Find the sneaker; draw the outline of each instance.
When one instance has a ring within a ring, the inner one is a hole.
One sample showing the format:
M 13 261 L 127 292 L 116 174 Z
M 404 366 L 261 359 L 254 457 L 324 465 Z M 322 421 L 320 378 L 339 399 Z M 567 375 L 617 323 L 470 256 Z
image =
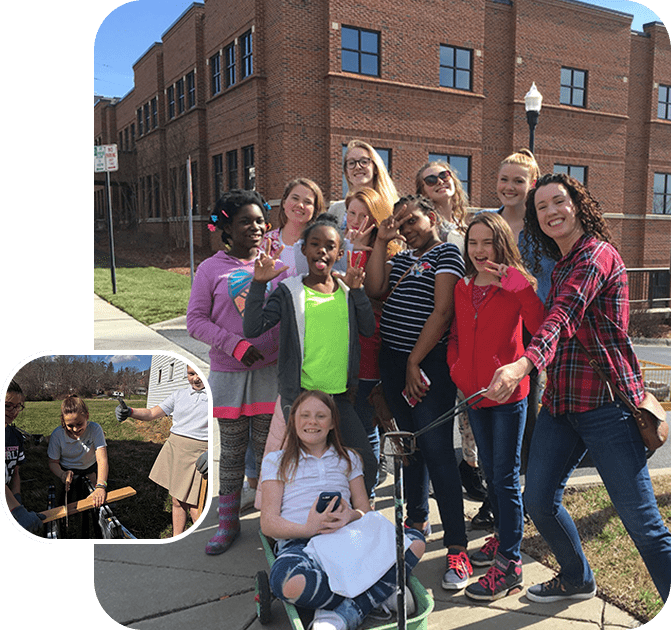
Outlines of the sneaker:
M 468 578 L 473 574 L 473 569 L 467 554 L 465 551 L 448 551 L 446 558 L 446 571 L 442 579 L 442 587 L 446 590 L 459 590 L 465 587 L 468 582 Z
M 337 614 L 335 611 L 323 609 L 315 609 L 313 620 L 307 630 L 347 630 L 347 624 L 344 618 Z
M 596 585 L 593 580 L 581 586 L 576 587 L 566 582 L 559 573 L 557 576 L 547 582 L 529 587 L 526 593 L 526 597 L 533 602 L 540 603 L 551 603 L 559 601 L 571 599 L 576 600 L 586 600 L 595 596 L 596 592 Z
M 522 590 L 523 581 L 522 574 L 522 561 L 509 560 L 500 554 L 497 554 L 493 566 L 490 567 L 486 574 L 476 582 L 467 587 L 465 593 L 470 599 L 485 601 L 493 601 Z
M 395 590 L 382 604 L 370 613 L 370 617 L 380 621 L 392 619 L 393 614 L 398 613 L 397 598 L 397 594 Z M 416 603 L 413 595 L 409 587 L 406 585 L 405 590 L 406 612 L 406 617 L 410 618 L 416 613 Z
M 479 567 L 490 566 L 494 564 L 496 555 L 500 544 L 498 537 L 496 535 L 485 538 L 485 543 L 480 550 L 470 555 L 471 564 Z
M 432 532 L 431 528 L 430 521 L 427 520 L 426 525 L 421 529 L 415 528 L 408 517 L 404 523 L 404 527 L 413 529 L 417 529 L 426 539 L 430 536 Z
M 492 529 L 495 525 L 494 516 L 491 509 L 491 505 L 488 499 L 486 499 L 478 512 L 471 520 L 471 525 L 472 529 Z
M 468 498 L 474 501 L 484 501 L 487 497 L 487 492 L 482 472 L 479 467 L 471 467 L 466 460 L 462 460 L 459 465 L 459 470 L 461 482 Z
M 244 480 L 241 496 L 240 514 L 254 508 L 254 504 L 256 496 L 256 489 L 250 486 L 247 480 Z

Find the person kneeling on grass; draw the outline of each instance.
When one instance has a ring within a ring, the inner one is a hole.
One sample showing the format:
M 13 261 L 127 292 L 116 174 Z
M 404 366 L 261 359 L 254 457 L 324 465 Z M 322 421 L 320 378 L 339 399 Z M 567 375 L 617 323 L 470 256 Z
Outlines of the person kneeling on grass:
M 122 403 L 115 410 L 116 417 L 121 422 L 129 418 L 145 421 L 150 421 L 171 415 L 173 420 L 169 438 L 163 446 L 149 475 L 151 480 L 168 490 L 172 498 L 172 514 L 173 536 L 184 533 L 189 512 L 194 523 L 198 517 L 197 507 L 200 488 L 200 478 L 196 466 L 197 459 L 208 450 L 208 398 L 204 383 L 194 368 L 187 365 L 187 377 L 190 387 L 174 391 L 164 401 L 150 409 L 131 408 Z
M 394 550 L 378 564 L 375 560 L 375 545 L 365 545 L 366 562 L 361 571 L 344 568 L 352 560 L 338 541 L 337 557 L 332 564 L 326 549 L 314 545 L 328 544 L 331 536 L 336 537 L 341 529 L 360 519 L 370 528 L 389 526 L 393 537 L 393 526 L 378 513 L 372 512 L 364 483 L 362 459 L 356 453 L 342 445 L 339 429 L 339 412 L 332 396 L 321 391 L 303 391 L 296 399 L 289 414 L 283 450 L 271 452 L 264 457 L 261 474 L 262 494 L 261 527 L 264 534 L 277 540 L 278 555 L 270 571 L 270 585 L 273 592 L 280 599 L 305 608 L 315 609 L 312 630 L 355 630 L 367 615 L 382 605 L 393 609 L 396 598 L 396 572 Z M 405 532 L 410 543 L 405 552 L 406 569 L 409 575 L 425 551 L 425 539 L 419 531 L 408 528 Z M 342 501 L 338 504 L 335 496 L 321 513 L 317 506 L 322 491 L 340 492 Z M 416 607 L 406 586 L 407 611 L 410 617 Z M 343 583 L 355 593 L 342 594 L 343 589 L 333 585 Z M 367 581 L 364 576 L 368 569 L 377 570 Z M 349 527 L 347 537 L 357 536 Z M 364 585 L 360 593 L 353 583 Z

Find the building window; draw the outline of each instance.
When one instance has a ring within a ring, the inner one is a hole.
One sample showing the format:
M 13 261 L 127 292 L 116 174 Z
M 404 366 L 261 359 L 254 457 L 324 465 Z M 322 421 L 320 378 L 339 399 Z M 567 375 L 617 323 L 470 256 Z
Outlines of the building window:
M 142 136 L 143 134 L 143 122 L 142 109 L 141 107 L 137 109 L 137 118 L 138 136 Z
M 220 198 L 224 191 L 223 172 L 223 158 L 222 154 L 218 154 L 213 156 L 213 164 L 214 184 L 215 202 Z
M 341 30 L 341 65 L 342 71 L 373 76 L 380 76 L 380 36 L 379 32 L 366 30 L 353 27 L 343 26 Z
M 154 97 L 151 102 L 151 123 L 153 129 L 157 128 L 158 124 L 158 98 Z
M 126 127 L 124 131 L 124 135 L 125 143 L 126 150 L 130 150 L 134 147 L 130 144 L 129 132 L 129 127 Z
M 470 179 L 471 157 L 469 156 L 446 154 L 429 153 L 428 162 L 439 161 L 446 162 L 456 174 L 459 179 L 466 194 L 470 196 Z
M 671 86 L 661 85 L 660 83 L 658 91 L 658 118 L 661 119 L 671 120 Z
M 156 213 L 156 217 L 161 217 L 160 190 L 159 175 L 155 174 L 153 177 L 154 189 L 154 204 Z
M 254 160 L 254 146 L 252 145 L 242 148 L 243 156 L 243 169 L 244 189 L 249 190 L 255 190 L 256 184 Z
M 561 72 L 560 103 L 577 107 L 586 107 L 586 103 L 587 71 L 562 67 Z
M 194 215 L 199 214 L 198 193 L 198 165 L 197 161 L 191 161 L 191 201 L 192 211 Z
M 235 45 L 231 44 L 225 48 L 224 55 L 226 67 L 225 83 L 225 87 L 228 88 L 236 83 L 236 64 Z
M 249 31 L 241 36 L 242 60 L 242 77 L 243 79 L 253 74 L 253 58 L 252 35 L 252 31 Z
M 195 75 L 195 71 L 192 71 L 186 75 L 187 102 L 188 109 L 195 107 L 196 103 L 196 92 Z
M 221 64 L 219 52 L 210 58 L 211 78 L 211 92 L 212 96 L 213 96 L 221 92 Z
M 130 148 L 133 149 L 135 148 L 135 124 L 131 122 L 130 131 L 130 142 L 131 140 Z
M 123 131 L 119 131 L 118 136 L 119 137 L 118 141 L 119 151 L 123 151 L 124 150 L 123 137 Z
M 150 110 L 149 103 L 145 103 L 144 106 L 145 129 L 145 133 L 148 133 L 150 130 Z
M 176 93 L 177 97 L 178 113 L 181 114 L 185 111 L 185 102 L 184 79 L 182 78 L 176 82 Z
M 172 120 L 175 116 L 175 91 L 174 84 L 167 88 L 168 112 L 168 118 Z
M 653 214 L 664 214 L 671 215 L 671 174 L 667 173 L 655 173 L 654 176 L 653 203 Z
M 472 50 L 445 45 L 440 45 L 440 86 L 470 91 L 472 90 Z
M 563 164 L 555 164 L 553 171 L 555 173 L 565 173 L 570 176 L 576 179 L 584 185 L 587 186 L 587 167 L 583 166 Z
M 237 150 L 233 150 L 226 153 L 227 172 L 228 178 L 228 189 L 231 190 L 237 188 L 238 184 L 238 159 Z
M 147 203 L 147 205 L 149 218 L 153 217 L 153 202 L 152 204 L 153 197 L 152 178 L 149 174 L 146 178 Z

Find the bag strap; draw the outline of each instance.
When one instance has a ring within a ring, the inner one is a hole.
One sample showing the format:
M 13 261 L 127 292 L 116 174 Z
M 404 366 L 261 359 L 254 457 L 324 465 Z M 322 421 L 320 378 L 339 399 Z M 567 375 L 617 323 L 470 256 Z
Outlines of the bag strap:
M 386 299 L 388 299 L 401 282 L 412 270 L 420 259 L 429 252 L 435 247 L 443 243 L 443 240 L 435 244 L 420 256 L 417 259 L 401 276 L 396 282 L 392 288 L 387 295 Z
M 574 339 L 585 354 L 588 359 L 590 365 L 601 379 L 612 389 L 627 406 L 634 416 L 637 417 L 641 412 L 612 380 L 600 366 L 595 359 L 589 352 L 577 335 L 574 335 Z

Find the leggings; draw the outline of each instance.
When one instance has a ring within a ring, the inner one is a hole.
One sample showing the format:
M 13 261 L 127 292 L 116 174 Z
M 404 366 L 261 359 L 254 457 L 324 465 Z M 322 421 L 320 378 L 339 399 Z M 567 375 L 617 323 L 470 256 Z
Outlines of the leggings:
M 220 494 L 225 495 L 239 492 L 243 485 L 245 470 L 245 457 L 250 437 L 250 427 L 251 429 L 251 439 L 256 459 L 257 479 L 259 475 L 272 414 L 259 414 L 252 416 L 241 416 L 236 419 L 224 419 L 218 418 L 220 433 L 220 445 L 221 449 L 219 470 Z

